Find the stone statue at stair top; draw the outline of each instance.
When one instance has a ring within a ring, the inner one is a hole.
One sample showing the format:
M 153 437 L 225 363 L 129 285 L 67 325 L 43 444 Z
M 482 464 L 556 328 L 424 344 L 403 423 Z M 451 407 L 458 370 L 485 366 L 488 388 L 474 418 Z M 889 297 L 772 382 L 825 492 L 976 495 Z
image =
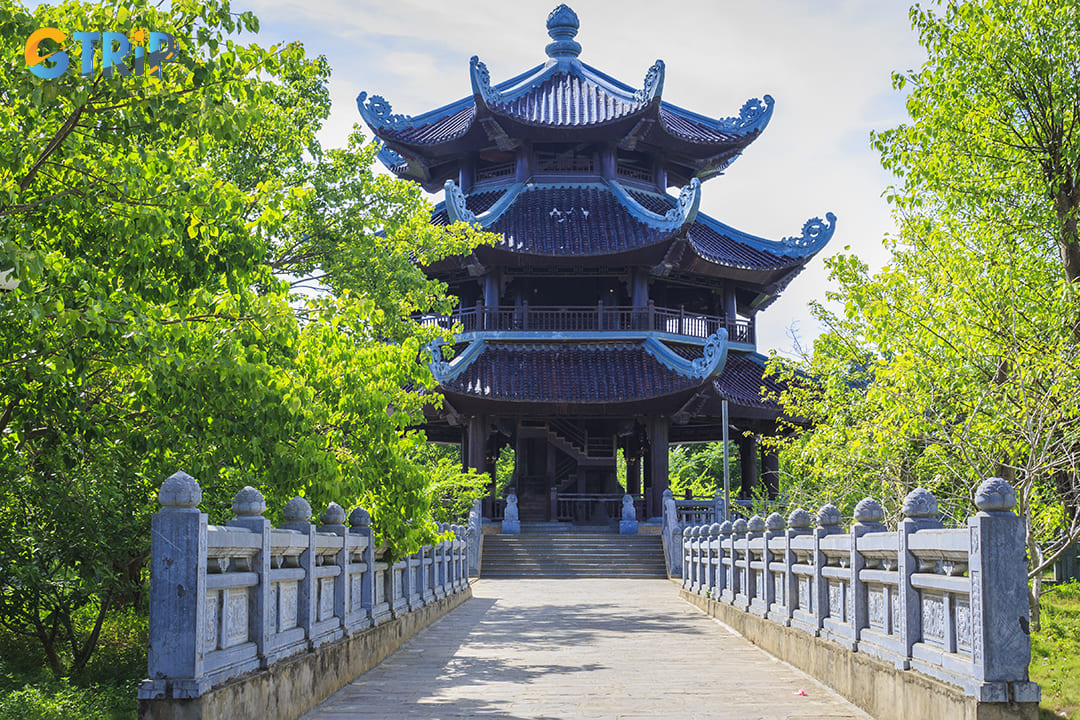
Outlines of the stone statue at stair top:
M 627 535 L 634 535 L 638 534 L 638 523 L 636 517 L 636 512 L 633 495 L 628 494 L 624 494 L 622 501 L 622 514 L 620 524 L 620 534 Z
M 506 498 L 506 506 L 502 526 L 502 534 L 520 534 L 520 527 L 518 505 L 518 499 L 515 493 L 509 493 Z

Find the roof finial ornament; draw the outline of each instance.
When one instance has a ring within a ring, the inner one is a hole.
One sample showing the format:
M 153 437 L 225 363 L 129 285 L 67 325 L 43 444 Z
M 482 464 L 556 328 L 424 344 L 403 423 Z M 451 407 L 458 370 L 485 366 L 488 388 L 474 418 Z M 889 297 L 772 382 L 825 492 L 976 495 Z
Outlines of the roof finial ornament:
M 547 21 L 548 34 L 554 41 L 546 46 L 545 51 L 550 58 L 576 58 L 581 52 L 581 45 L 572 39 L 578 34 L 579 20 L 575 12 L 565 4 L 561 4 L 549 14 Z

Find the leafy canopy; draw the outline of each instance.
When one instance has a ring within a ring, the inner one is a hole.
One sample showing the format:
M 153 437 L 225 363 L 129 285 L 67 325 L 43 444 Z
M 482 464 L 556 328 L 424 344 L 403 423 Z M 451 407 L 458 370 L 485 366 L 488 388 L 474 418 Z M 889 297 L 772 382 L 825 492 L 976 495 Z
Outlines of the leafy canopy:
M 408 429 L 422 420 L 423 404 L 439 402 L 419 351 L 438 332 L 407 320 L 409 314 L 450 308 L 443 286 L 426 278 L 416 264 L 467 251 L 485 239 L 467 227 L 433 228 L 418 187 L 370 172 L 376 148 L 355 134 L 344 149 L 324 150 L 314 135 L 329 112 L 326 60 L 308 58 L 299 44 L 267 48 L 240 37 L 259 28 L 251 12 L 235 13 L 226 0 L 183 0 L 159 6 L 134 0 L 101 4 L 70 2 L 28 10 L 13 0 L 0 0 L 0 330 L 0 485 L 6 500 L 0 508 L 0 622 L 40 640 L 55 671 L 85 666 L 109 608 L 138 600 L 156 486 L 180 467 L 199 479 L 213 521 L 226 519 L 233 494 L 247 483 L 261 489 L 273 514 L 294 494 L 304 494 L 318 511 L 331 500 L 368 507 L 380 542 L 403 554 L 436 536 L 428 477 L 409 454 L 424 438 Z M 80 77 L 76 66 L 56 80 L 42 80 L 28 71 L 22 58 L 25 38 L 42 26 L 66 32 L 147 29 L 174 35 L 179 53 L 158 78 Z M 75 631 L 72 614 L 90 605 L 100 614 L 90 634 Z

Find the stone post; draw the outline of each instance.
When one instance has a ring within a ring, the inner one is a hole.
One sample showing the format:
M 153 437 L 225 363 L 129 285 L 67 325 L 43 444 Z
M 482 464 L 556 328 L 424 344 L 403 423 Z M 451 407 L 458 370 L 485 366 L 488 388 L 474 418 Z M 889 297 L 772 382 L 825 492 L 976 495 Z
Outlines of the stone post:
M 173 698 L 197 698 L 209 689 L 209 683 L 203 680 L 204 660 L 202 641 L 206 634 L 207 515 L 197 510 L 202 498 L 201 489 L 195 479 L 180 470 L 165 480 L 157 495 L 163 508 L 152 517 L 151 526 L 149 648 L 148 657 L 148 679 L 139 686 L 139 699 L 164 699 L 170 684 Z
M 335 534 L 342 538 L 342 550 L 337 554 L 336 563 L 340 569 L 340 573 L 334 580 L 334 613 L 341 625 L 344 632 L 347 632 L 347 610 L 350 605 L 349 599 L 350 581 L 350 554 L 347 539 L 347 528 L 345 524 L 346 516 L 343 508 L 335 502 L 330 502 L 321 517 L 321 524 L 318 529 L 319 532 Z
M 718 599 L 730 603 L 734 603 L 734 596 L 737 589 L 732 536 L 733 524 L 726 520 L 720 523 L 719 533 L 720 561 L 721 561 L 720 572 L 724 577 L 723 588 Z M 731 561 L 730 565 L 725 566 L 722 561 L 726 557 Z
M 718 599 L 724 586 L 723 575 L 723 568 L 721 560 L 723 554 L 720 545 L 721 540 L 720 523 L 715 521 L 708 529 L 708 558 L 706 591 L 712 599 Z
M 921 636 L 921 612 L 919 591 L 911 585 L 911 576 L 919 570 L 918 560 L 909 549 L 910 535 L 920 530 L 941 528 L 936 498 L 928 491 L 922 488 L 916 488 L 905 497 L 902 508 L 904 518 L 898 525 L 898 593 L 900 618 L 896 618 L 896 632 L 900 640 L 902 657 L 896 660 L 896 667 L 908 670 L 913 646 Z
M 865 559 L 858 549 L 859 538 L 869 533 L 887 531 L 883 523 L 884 513 L 882 506 L 876 501 L 868 497 L 860 501 L 854 509 L 854 523 L 850 530 L 851 537 L 850 562 L 851 577 L 848 590 L 846 616 L 851 629 L 851 649 L 856 650 L 861 631 L 869 626 L 867 591 L 860 574 L 866 565 Z
M 482 534 L 481 515 L 481 502 L 478 498 L 473 503 L 469 516 L 469 522 L 467 534 L 469 565 L 469 571 L 470 575 L 478 576 L 480 572 L 480 565 Z
M 682 588 L 689 590 L 692 588 L 693 580 L 691 568 L 692 568 L 692 538 L 693 528 L 688 527 L 683 529 L 681 539 L 683 575 Z
M 793 567 L 797 561 L 796 554 L 792 548 L 792 540 L 797 537 L 810 534 L 813 520 L 809 513 L 798 507 L 789 514 L 787 522 L 788 528 L 785 534 L 786 541 L 785 546 L 785 609 L 786 625 L 790 625 L 799 597 L 799 577 L 795 574 Z
M 446 597 L 445 576 L 445 565 L 446 545 L 445 541 L 441 540 L 433 544 L 431 551 L 432 559 L 432 569 L 431 578 L 433 597 L 437 600 Z M 441 523 L 437 523 L 437 529 L 440 534 L 445 533 L 445 524 Z M 472 528 L 470 526 L 467 532 L 471 537 Z
M 374 608 L 375 598 L 374 543 L 373 534 L 370 524 L 370 515 L 363 507 L 357 507 L 349 515 L 349 533 L 356 536 L 366 538 L 367 542 L 362 554 L 363 562 L 366 567 L 358 582 L 351 583 L 350 592 L 350 602 L 352 607 L 356 607 L 358 599 L 366 617 L 356 627 L 365 628 L 374 623 Z
M 276 618 L 271 615 L 275 604 L 271 600 L 271 594 L 275 589 L 270 581 L 271 541 L 271 522 L 262 515 L 266 508 L 265 499 L 257 489 L 251 486 L 245 486 L 236 494 L 232 506 L 235 517 L 225 524 L 230 527 L 245 528 L 261 537 L 261 550 L 251 561 L 251 570 L 259 575 L 259 584 L 248 592 L 249 604 L 248 617 L 250 618 L 249 637 L 256 642 L 260 661 L 260 667 L 265 668 L 276 660 L 270 649 L 271 638 L 276 629 Z
M 466 589 L 469 584 L 468 579 L 467 556 L 465 544 L 464 540 L 466 536 L 465 527 L 460 525 L 454 525 L 453 528 L 455 535 L 455 544 L 457 551 L 455 556 L 457 561 L 455 578 L 454 591 L 460 591 Z
M 701 536 L 704 530 L 703 526 L 697 525 L 691 527 L 691 531 L 690 538 L 691 542 L 690 565 L 686 571 L 691 575 L 691 592 L 699 593 L 702 592 L 702 570 L 701 557 L 702 553 Z
M 721 523 L 727 520 L 727 500 L 722 491 L 718 491 L 714 494 L 713 503 L 713 517 L 715 523 Z
M 308 640 L 312 642 L 317 615 L 317 588 L 314 570 L 316 566 L 316 544 L 315 529 L 311 523 L 312 511 L 310 504 L 302 497 L 297 496 L 288 501 L 283 510 L 283 528 L 297 532 L 307 537 L 307 549 L 301 554 L 299 563 L 305 574 L 298 587 L 298 624 L 304 628 Z
M 622 501 L 622 508 L 620 524 L 620 534 L 627 535 L 634 535 L 638 534 L 638 522 L 636 516 L 636 511 L 634 505 L 634 498 L 629 494 L 624 494 Z
M 971 581 L 972 650 L 975 679 L 984 683 L 980 689 L 980 699 L 993 702 L 1038 702 L 1040 698 L 1039 686 L 1027 680 L 1030 655 L 1029 614 L 1024 520 L 1015 514 L 1016 494 L 1012 487 L 1002 478 L 988 478 L 977 490 L 975 501 L 978 512 L 968 519 L 970 538 L 969 576 Z
M 816 625 L 815 635 L 819 635 L 823 627 L 824 621 L 829 609 L 828 582 L 821 572 L 827 561 L 826 555 L 821 549 L 821 539 L 830 534 L 842 533 L 840 511 L 831 502 L 820 508 L 817 514 L 817 527 L 814 534 L 813 561 L 814 567 L 813 590 L 814 617 Z
M 754 554 L 749 547 L 752 540 L 765 537 L 765 523 L 763 518 L 755 513 L 747 523 L 746 582 L 746 593 L 748 600 L 748 610 L 752 610 L 763 617 L 768 607 L 763 603 L 763 592 L 767 579 L 767 571 L 763 569 L 760 580 L 756 572 L 751 566 L 754 559 Z M 763 560 L 767 552 L 763 551 Z
M 454 591 L 452 581 L 452 577 L 453 547 L 454 537 L 452 537 L 442 542 L 441 580 L 444 595 L 451 595 Z M 451 526 L 445 523 L 442 527 L 444 532 L 451 533 Z
M 763 595 L 765 614 L 773 613 L 773 606 L 777 601 L 777 579 L 770 568 L 772 557 L 772 553 L 769 547 L 770 542 L 775 538 L 785 539 L 785 549 L 777 553 L 782 561 L 786 556 L 786 547 L 785 524 L 784 518 L 774 511 L 765 518 L 765 525 L 763 562 L 764 568 L 763 579 L 765 586 Z M 782 578 L 780 582 L 780 601 L 784 600 L 786 585 Z
M 502 523 L 502 534 L 511 535 L 515 535 L 520 534 L 520 526 L 518 508 L 518 499 L 515 493 L 509 493 L 506 499 L 507 502 Z
M 683 531 L 679 523 L 676 503 L 670 488 L 666 488 L 662 494 L 662 502 L 661 509 L 663 541 L 669 576 L 685 575 L 689 573 L 689 569 L 683 569 L 683 552 L 677 548 L 678 543 Z M 652 496 L 647 494 L 647 498 Z
M 745 568 L 740 567 L 740 553 L 737 547 L 739 542 L 747 539 L 747 521 L 740 517 L 732 525 L 732 534 L 731 539 L 733 580 L 732 586 L 734 594 L 731 605 L 744 612 L 748 610 L 750 600 L 747 592 Z

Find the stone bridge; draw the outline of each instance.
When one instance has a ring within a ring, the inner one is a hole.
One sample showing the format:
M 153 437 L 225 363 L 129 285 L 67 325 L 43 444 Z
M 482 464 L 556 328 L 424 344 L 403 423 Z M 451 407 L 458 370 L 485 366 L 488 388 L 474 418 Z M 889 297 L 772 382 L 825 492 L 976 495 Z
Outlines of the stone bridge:
M 933 496 L 920 489 L 909 496 L 898 528 L 885 528 L 880 506 L 869 500 L 859 503 L 852 526 L 844 528 L 837 508 L 827 505 L 814 518 L 803 512 L 681 527 L 680 522 L 723 519 L 665 497 L 661 538 L 669 579 L 603 577 L 494 579 L 477 577 L 484 536 L 476 510 L 467 526 L 448 526 L 445 541 L 391 564 L 372 546 L 368 514 L 330 505 L 315 526 L 309 504 L 296 497 L 285 506 L 283 527 L 271 528 L 260 493 L 247 487 L 234 500 L 235 519 L 223 526 L 208 525 L 196 480 L 179 472 L 163 483 L 153 524 L 149 677 L 140 687 L 139 718 L 259 720 L 470 717 L 539 718 L 871 718 L 1038 718 L 1039 688 L 1026 678 L 1030 654 L 1023 524 L 1013 511 L 1016 494 L 1003 480 L 990 479 L 979 488 L 976 513 L 963 528 L 942 528 Z M 580 554 L 589 555 L 588 540 L 581 538 Z

